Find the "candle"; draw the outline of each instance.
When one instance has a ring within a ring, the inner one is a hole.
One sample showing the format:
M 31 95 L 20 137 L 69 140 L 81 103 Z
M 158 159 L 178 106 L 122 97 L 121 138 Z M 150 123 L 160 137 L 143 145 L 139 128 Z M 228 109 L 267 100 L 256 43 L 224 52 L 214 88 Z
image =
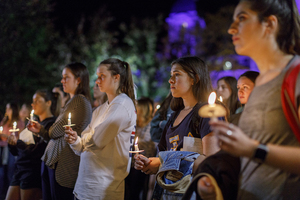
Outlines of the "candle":
M 0 126 L 0 134 L 2 134 L 3 130 L 3 126 Z
M 220 102 L 223 102 L 223 99 L 221 95 L 219 98 Z
M 206 118 L 210 118 L 212 120 L 217 120 L 217 117 L 221 117 L 226 115 L 226 110 L 223 106 L 219 104 L 215 104 L 216 97 L 216 93 L 214 92 L 212 92 L 209 97 L 208 100 L 208 105 L 205 105 L 200 108 L 198 114 L 202 117 Z
M 138 151 L 139 151 L 138 144 L 138 136 L 135 141 L 135 146 L 134 144 L 135 149 L 133 150 Z
M 13 130 L 16 130 L 17 124 L 16 120 L 13 124 Z
M 68 118 L 68 125 L 71 125 L 71 113 L 69 113 Z
M 34 110 L 32 110 L 30 116 L 30 120 L 33 121 L 34 121 L 33 117 L 34 113 Z

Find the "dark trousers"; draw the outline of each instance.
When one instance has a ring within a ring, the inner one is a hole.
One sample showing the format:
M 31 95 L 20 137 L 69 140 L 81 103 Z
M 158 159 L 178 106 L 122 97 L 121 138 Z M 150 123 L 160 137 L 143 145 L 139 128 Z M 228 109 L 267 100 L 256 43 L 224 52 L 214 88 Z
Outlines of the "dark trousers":
M 42 180 L 42 186 L 43 200 L 74 200 L 73 189 L 75 188 L 70 188 L 64 187 L 58 184 L 55 178 L 55 169 L 52 169 L 47 166 L 46 166 L 44 162 L 42 162 L 41 170 Z
M 0 200 L 5 199 L 8 188 L 10 183 L 11 183 L 15 168 L 15 158 L 9 151 L 8 154 L 8 160 L 6 165 L 2 165 L 2 158 L 3 148 L 5 147 L 1 147 L 0 150 L 0 188 Z M 6 146 L 5 148 L 7 148 Z
M 125 200 L 138 200 L 143 199 L 143 200 L 147 199 L 148 185 L 149 179 L 149 175 L 147 175 L 140 171 L 133 168 L 131 168 L 129 175 L 126 177 L 125 182 Z

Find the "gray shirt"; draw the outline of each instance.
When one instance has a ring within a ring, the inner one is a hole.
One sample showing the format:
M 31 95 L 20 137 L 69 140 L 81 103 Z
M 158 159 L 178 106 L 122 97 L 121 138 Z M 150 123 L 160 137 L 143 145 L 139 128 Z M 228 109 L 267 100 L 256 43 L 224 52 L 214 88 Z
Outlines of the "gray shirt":
M 295 59 L 299 59 L 299 56 L 295 56 L 285 69 L 274 79 L 262 85 L 255 87 L 251 94 L 242 114 L 239 123 L 239 127 L 251 138 L 259 141 L 262 143 L 269 143 L 281 145 L 296 146 L 300 147 L 300 145 L 293 133 L 284 115 L 281 103 L 281 87 L 285 73 Z M 272 199 L 300 199 L 300 180 L 299 176 L 294 175 L 273 167 L 263 164 L 259 164 L 248 158 L 242 158 L 241 170 L 240 187 L 238 199 L 248 200 L 265 199 L 263 200 Z

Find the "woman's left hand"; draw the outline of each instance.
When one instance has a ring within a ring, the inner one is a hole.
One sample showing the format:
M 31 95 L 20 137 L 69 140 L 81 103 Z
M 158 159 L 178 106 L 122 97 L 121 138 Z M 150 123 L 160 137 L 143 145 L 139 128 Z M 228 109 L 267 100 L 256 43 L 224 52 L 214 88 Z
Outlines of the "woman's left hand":
M 72 144 L 76 142 L 78 136 L 76 131 L 73 131 L 72 128 L 67 126 L 65 130 L 65 134 L 64 138 L 67 143 Z
M 218 137 L 221 149 L 235 156 L 239 156 L 252 157 L 256 148 L 257 148 L 259 142 L 250 138 L 238 127 L 232 124 L 222 121 L 211 121 L 210 123 L 211 127 L 216 134 L 217 132 L 217 137 Z

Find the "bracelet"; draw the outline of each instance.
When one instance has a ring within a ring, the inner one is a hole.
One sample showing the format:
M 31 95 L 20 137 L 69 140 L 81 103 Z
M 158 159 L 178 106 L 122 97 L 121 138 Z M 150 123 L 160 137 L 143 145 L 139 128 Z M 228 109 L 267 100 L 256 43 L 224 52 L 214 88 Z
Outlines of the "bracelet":
M 256 149 L 255 151 L 252 159 L 256 162 L 258 163 L 262 163 L 264 162 L 269 151 L 268 147 L 267 146 L 263 144 L 259 144 Z

